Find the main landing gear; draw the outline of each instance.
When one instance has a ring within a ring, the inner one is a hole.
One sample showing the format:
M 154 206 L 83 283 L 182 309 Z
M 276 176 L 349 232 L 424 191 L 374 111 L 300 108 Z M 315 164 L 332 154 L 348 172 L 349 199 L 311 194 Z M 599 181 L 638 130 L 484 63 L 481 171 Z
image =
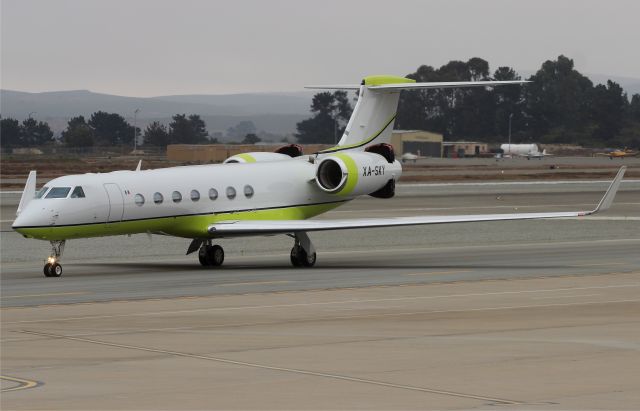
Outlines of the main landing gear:
M 294 267 L 313 267 L 316 262 L 316 250 L 306 232 L 297 232 L 288 235 L 295 239 L 293 248 L 290 253 L 290 261 Z M 212 240 L 197 239 L 193 239 L 188 248 L 186 253 L 187 255 L 198 251 L 198 258 L 201 265 L 207 267 L 216 267 L 222 265 L 224 261 L 224 251 L 221 246 L 212 244 Z
M 202 266 L 209 267 L 214 267 L 222 265 L 224 261 L 224 251 L 222 247 L 218 245 L 212 245 L 210 240 L 208 240 L 199 248 L 198 255 L 199 261 Z
M 291 262 L 294 267 L 313 267 L 316 262 L 316 253 L 315 248 L 312 243 L 306 232 L 297 232 L 292 236 L 295 238 L 295 242 L 290 254 L 290 258 Z
M 51 254 L 46 261 L 47 261 L 44 267 L 43 272 L 46 277 L 60 277 L 62 274 L 62 267 L 59 262 L 62 256 L 64 249 L 65 244 L 65 240 L 58 240 L 56 241 L 50 241 L 52 249 Z

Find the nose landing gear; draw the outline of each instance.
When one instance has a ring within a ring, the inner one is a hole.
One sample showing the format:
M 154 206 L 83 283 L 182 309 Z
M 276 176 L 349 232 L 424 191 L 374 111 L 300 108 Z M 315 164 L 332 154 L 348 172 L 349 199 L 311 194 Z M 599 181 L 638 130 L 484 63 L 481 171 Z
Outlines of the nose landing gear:
M 51 255 L 48 258 L 46 263 L 43 269 L 43 272 L 46 277 L 60 277 L 62 274 L 62 267 L 58 261 L 61 259 L 64 249 L 65 244 L 65 240 L 59 240 L 57 241 L 50 241 L 52 249 Z

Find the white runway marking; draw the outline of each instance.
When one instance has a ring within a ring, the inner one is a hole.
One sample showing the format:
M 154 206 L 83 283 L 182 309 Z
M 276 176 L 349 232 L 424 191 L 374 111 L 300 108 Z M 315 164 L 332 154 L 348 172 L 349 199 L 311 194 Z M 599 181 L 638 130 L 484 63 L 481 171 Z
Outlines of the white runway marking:
M 228 311 L 245 310 L 259 310 L 273 308 L 286 308 L 312 306 L 327 305 L 368 303 L 434 299 L 474 297 L 536 293 L 608 289 L 640 287 L 640 283 L 616 285 L 547 289 L 511 291 L 477 293 L 439 295 L 431 296 L 420 296 L 354 300 L 340 300 L 320 302 L 285 304 L 263 305 L 231 307 L 220 307 L 165 311 L 106 315 L 99 315 L 75 317 L 66 317 L 37 320 L 5 321 L 6 324 L 44 323 L 62 321 L 72 321 L 92 319 L 97 319 L 165 315 L 180 314 L 202 312 Z M 624 300 L 627 301 L 640 301 L 640 300 Z M 522 306 L 522 308 L 527 308 L 531 306 Z M 449 312 L 447 311 L 433 311 L 436 312 Z M 452 312 L 457 312 L 460 310 L 455 310 Z

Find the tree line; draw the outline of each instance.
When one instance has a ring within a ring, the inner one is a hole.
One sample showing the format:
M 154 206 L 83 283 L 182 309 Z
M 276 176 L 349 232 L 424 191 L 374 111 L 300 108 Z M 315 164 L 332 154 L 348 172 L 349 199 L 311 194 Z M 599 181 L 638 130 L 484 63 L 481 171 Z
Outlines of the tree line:
M 31 147 L 57 143 L 70 147 L 116 146 L 129 145 L 133 146 L 134 133 L 136 138 L 142 137 L 142 145 L 165 147 L 169 144 L 218 144 L 217 138 L 210 138 L 205 123 L 198 114 L 177 114 L 172 117 L 171 123 L 167 126 L 157 121 L 150 123 L 142 133 L 139 127 L 134 128 L 119 114 L 99 111 L 92 114 L 87 121 L 84 116 L 73 117 L 69 120 L 66 128 L 62 133 L 59 141 L 54 138 L 54 134 L 47 123 L 29 118 L 20 123 L 17 119 L 5 118 L 1 120 L 0 131 L 2 147 Z M 237 139 L 237 142 L 244 144 L 254 144 L 260 142 L 261 138 L 257 135 L 253 123 L 249 121 L 241 121 L 234 127 L 230 127 L 227 131 L 228 135 Z
M 138 127 L 134 128 L 119 114 L 100 111 L 93 113 L 88 120 L 83 116 L 74 117 L 69 120 L 66 129 L 61 133 L 60 143 L 69 147 L 113 146 L 133 145 L 134 137 L 138 139 L 142 135 L 142 144 L 164 147 L 168 144 L 196 144 L 217 142 L 209 139 L 205 122 L 197 115 L 176 114 L 172 117 L 172 121 L 168 127 L 156 121 L 148 125 L 143 133 Z M 57 143 L 53 133 L 47 123 L 29 118 L 20 123 L 12 118 L 2 118 L 1 123 L 1 141 L 2 147 L 30 147 Z
M 621 146 L 640 147 L 640 94 L 635 94 L 629 98 L 619 84 L 610 80 L 605 84 L 594 85 L 590 79 L 575 70 L 573 60 L 561 55 L 557 59 L 544 62 L 539 70 L 527 79 L 531 82 L 520 86 L 504 86 L 492 88 L 471 88 L 415 90 L 406 90 L 401 92 L 395 129 L 417 129 L 442 133 L 446 140 L 462 139 L 489 142 L 502 142 L 508 137 L 510 124 L 513 142 L 568 143 L 589 146 Z M 312 117 L 297 124 L 297 139 L 303 143 L 334 143 L 334 133 L 338 130 L 340 137 L 352 109 L 344 91 L 316 93 L 311 106 Z M 438 68 L 423 65 L 406 77 L 422 82 L 501 80 L 520 80 L 518 73 L 512 67 L 499 67 L 492 73 L 486 60 L 471 57 L 468 61 L 452 61 Z

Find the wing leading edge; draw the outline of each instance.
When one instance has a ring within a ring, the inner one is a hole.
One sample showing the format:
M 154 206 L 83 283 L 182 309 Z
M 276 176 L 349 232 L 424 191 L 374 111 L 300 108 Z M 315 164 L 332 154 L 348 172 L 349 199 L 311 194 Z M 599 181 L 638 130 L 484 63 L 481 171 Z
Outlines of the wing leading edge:
M 300 232 L 352 229 L 401 226 L 454 223 L 514 220 L 539 219 L 586 216 L 608 209 L 611 205 L 624 175 L 626 167 L 622 166 L 595 209 L 590 211 L 530 213 L 492 214 L 468 215 L 428 216 L 384 218 L 372 218 L 325 220 L 264 220 L 242 221 L 229 221 L 213 224 L 208 227 L 208 232 L 212 235 L 251 235 L 274 234 L 286 234 Z

